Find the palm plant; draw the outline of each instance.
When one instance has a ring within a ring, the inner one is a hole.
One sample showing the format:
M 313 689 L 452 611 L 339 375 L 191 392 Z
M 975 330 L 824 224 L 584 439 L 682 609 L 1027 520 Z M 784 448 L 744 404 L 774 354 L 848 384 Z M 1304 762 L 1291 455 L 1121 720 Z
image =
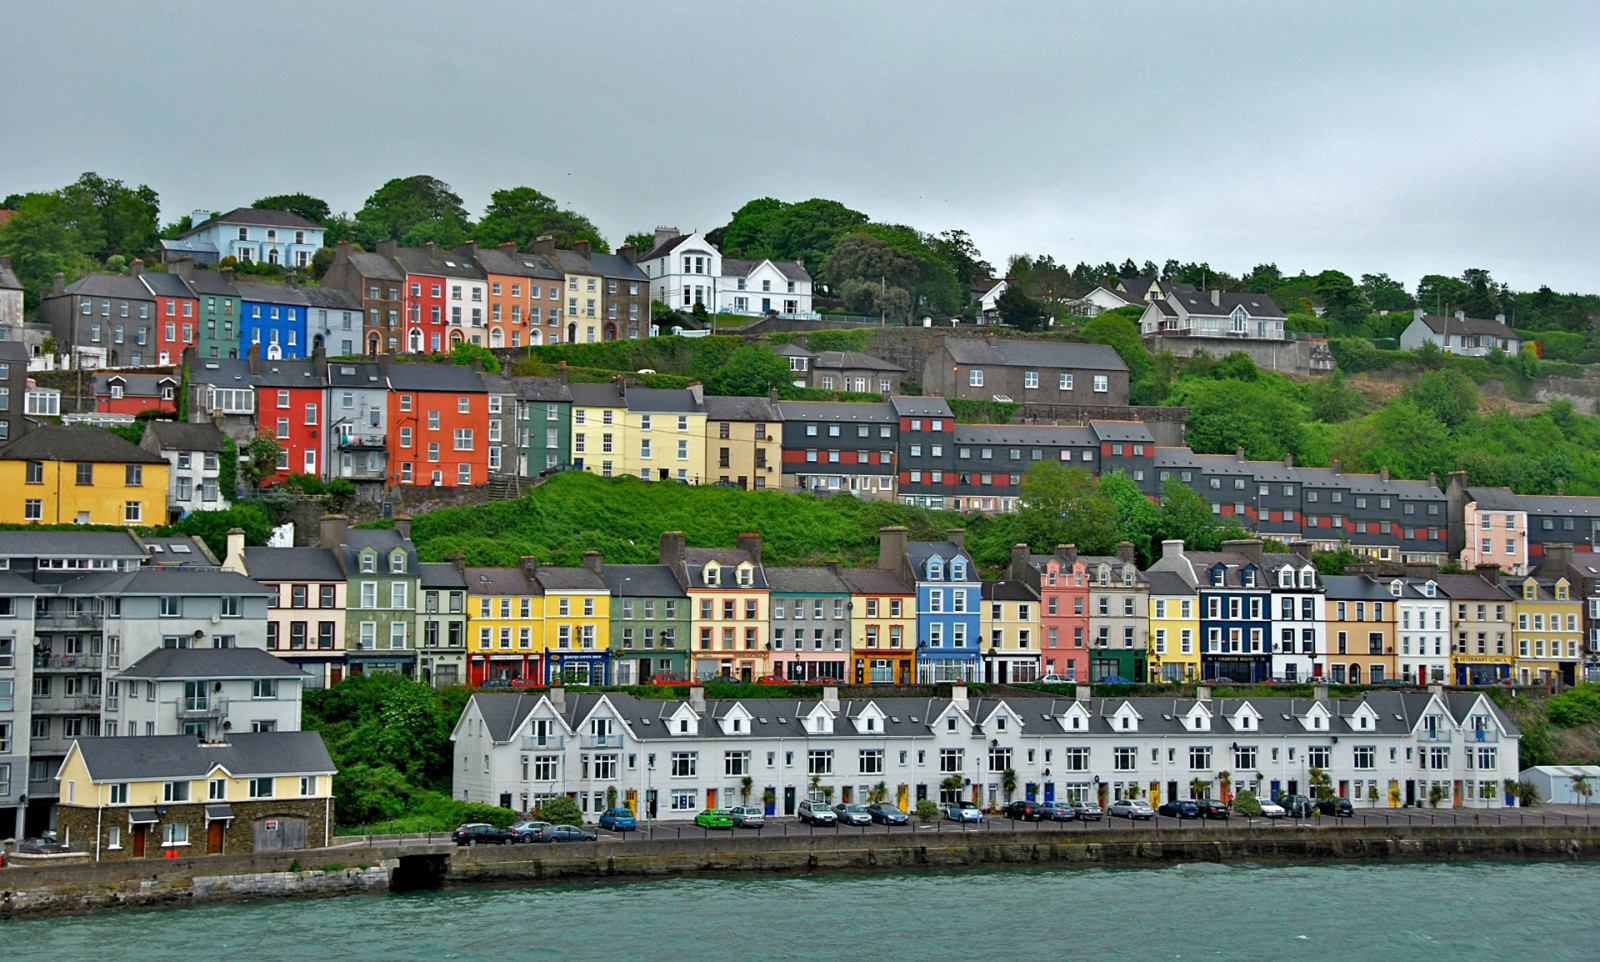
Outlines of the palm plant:
M 740 790 L 743 804 L 748 804 L 750 794 L 753 788 L 753 780 L 751 776 L 747 775 L 742 777 L 740 784 Z
M 1007 767 L 1002 774 L 1002 788 L 1004 792 L 1007 803 L 1011 801 L 1018 785 L 1017 775 L 1014 769 Z
M 1588 802 L 1593 793 L 1594 788 L 1587 776 L 1581 775 L 1571 777 L 1571 789 L 1573 793 L 1583 799 L 1583 805 L 1587 807 Z

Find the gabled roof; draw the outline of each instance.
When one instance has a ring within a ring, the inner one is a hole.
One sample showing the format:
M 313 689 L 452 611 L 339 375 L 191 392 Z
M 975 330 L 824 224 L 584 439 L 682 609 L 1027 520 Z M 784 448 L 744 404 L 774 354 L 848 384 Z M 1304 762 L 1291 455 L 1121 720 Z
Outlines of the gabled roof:
M 160 451 L 186 451 L 219 452 L 223 450 L 226 435 L 212 423 L 197 423 L 153 420 L 146 423 L 146 435 L 153 437 Z
M 208 679 L 303 678 L 305 672 L 262 649 L 242 647 L 228 648 L 159 648 L 144 656 L 117 677 L 139 679 Z
M 1502 321 L 1487 319 L 1424 314 L 1419 317 L 1414 317 L 1414 321 L 1420 321 L 1435 333 L 1444 334 L 1487 336 L 1512 340 L 1520 340 L 1519 335 Z
M 582 382 L 569 384 L 568 389 L 572 402 L 578 406 L 611 407 L 626 407 L 624 397 L 616 382 L 610 381 L 603 383 Z
M 673 573 L 671 566 L 655 564 L 635 565 L 609 565 L 603 565 L 602 578 L 613 597 L 687 598 L 686 594 Z
M 906 368 L 865 353 L 854 351 L 823 351 L 816 355 L 814 367 L 835 370 L 869 370 L 889 372 L 904 372 Z
M 913 595 L 915 589 L 902 581 L 897 571 L 883 568 L 846 568 L 841 571 L 840 577 L 852 594 L 890 594 Z
M 76 295 L 118 298 L 123 299 L 153 301 L 153 295 L 137 277 L 121 275 L 89 274 L 64 287 L 64 296 Z M 56 295 L 46 294 L 47 299 Z
M 195 269 L 188 281 L 189 287 L 198 294 L 231 297 L 238 297 L 237 290 L 232 283 L 222 275 L 220 271 Z
M 704 410 L 708 420 L 723 421 L 773 422 L 783 419 L 777 407 L 768 397 L 719 396 L 713 395 L 704 397 Z
M 603 578 L 584 567 L 569 568 L 540 566 L 535 575 L 536 579 L 545 592 L 560 591 L 603 592 L 607 591 L 606 584 Z
M 812 280 L 811 275 L 797 261 L 782 261 L 770 259 L 756 259 L 752 260 L 724 257 L 722 261 L 723 276 L 732 277 L 747 276 L 757 269 L 762 263 L 769 263 L 788 280 L 799 282 L 808 282 Z
M 467 393 L 486 393 L 486 388 L 479 372 L 468 366 L 445 363 L 418 362 L 392 364 L 387 372 L 390 385 L 397 390 Z
M 568 385 L 555 377 L 521 376 L 511 378 L 512 387 L 517 398 L 521 400 L 571 403 L 573 398 Z
M 897 416 L 906 417 L 953 418 L 953 413 L 946 399 L 939 397 L 930 397 L 895 395 L 889 398 L 888 402 Z
M 651 413 L 704 413 L 703 403 L 691 390 L 684 388 L 643 388 L 629 385 L 625 390 L 625 400 L 629 411 Z
M 1175 290 L 1168 293 L 1168 301 L 1178 303 L 1188 314 L 1198 316 L 1226 316 L 1232 313 L 1236 307 L 1242 307 L 1247 315 L 1255 318 L 1282 319 L 1287 317 L 1270 296 L 1252 292 L 1179 291 Z M 1216 295 L 1217 303 L 1213 305 L 1212 294 Z
M 1127 366 L 1112 348 L 1106 345 L 1053 341 L 989 340 L 985 338 L 967 338 L 947 337 L 942 340 L 945 348 L 958 364 L 1003 367 L 1020 367 L 1034 369 L 1067 369 L 1127 372 Z
M 775 593 L 844 594 L 849 592 L 848 586 L 828 567 L 779 567 L 767 566 L 766 571 L 768 587 Z
M 394 257 L 408 273 L 465 279 L 483 279 L 484 272 L 473 259 L 451 250 L 436 248 L 431 251 L 426 247 L 397 247 Z
M 0 261 L 0 289 L 22 290 L 23 286 L 9 263 L 9 258 Z M 0 220 L 0 224 L 4 224 L 4 220 Z
M 480 595 L 530 596 L 543 595 L 543 587 L 529 576 L 521 566 L 498 566 L 494 567 L 466 567 L 462 574 L 469 594 Z
M 362 308 L 360 299 L 348 291 L 339 288 L 325 287 L 306 287 L 301 289 L 301 293 L 308 306 L 323 309 L 342 310 L 359 312 Z
M 1027 582 L 1006 580 L 984 581 L 981 586 L 981 596 L 984 601 L 1039 602 L 1039 595 Z
M 406 275 L 404 269 L 393 259 L 385 255 L 374 252 L 358 251 L 351 250 L 348 254 L 349 263 L 355 268 L 357 274 L 364 278 L 403 281 Z
M 689 240 L 698 238 L 709 249 L 708 253 L 716 251 L 696 231 L 684 234 L 678 234 L 669 238 L 641 255 L 638 259 L 642 262 L 656 259 L 665 256 Z
M 418 564 L 419 574 L 419 588 L 424 589 L 463 589 L 468 586 L 460 572 L 452 562 L 422 562 Z
M 785 421 L 842 421 L 896 424 L 897 420 L 895 408 L 888 403 L 817 402 L 809 401 L 779 401 L 777 407 Z M 945 406 L 948 417 L 948 405 Z
M 343 582 L 347 577 L 336 550 L 325 547 L 246 547 L 244 554 L 246 568 L 253 579 L 264 582 Z
M 1507 487 L 1467 487 L 1466 492 L 1468 500 L 1476 503 L 1477 509 L 1520 512 L 1525 510 L 1520 498 Z
M 231 733 L 226 744 L 212 745 L 198 743 L 193 735 L 154 736 L 135 738 L 98 737 L 77 739 L 75 744 L 94 782 L 161 780 L 204 777 L 219 766 L 235 777 L 335 773 L 335 767 L 319 733 L 304 731 L 300 732 Z
M 165 464 L 165 459 L 100 428 L 41 425 L 0 448 L 0 460 L 65 461 L 100 463 L 132 463 Z
M 591 255 L 590 261 L 599 271 L 603 277 L 632 281 L 649 281 L 648 275 L 623 255 L 611 253 L 596 253 Z
M 281 210 L 240 207 L 223 214 L 218 214 L 192 228 L 182 236 L 186 237 L 214 225 L 227 224 L 313 230 L 325 230 L 322 225 L 292 212 Z
M 139 279 L 153 294 L 166 297 L 193 298 L 195 294 L 181 276 L 163 271 L 146 270 L 139 275 Z
M 478 249 L 477 261 L 485 272 L 516 277 L 524 277 L 560 281 L 564 276 L 546 255 L 504 250 L 497 248 Z
M 701 588 L 707 587 L 703 574 L 706 564 L 715 563 L 721 569 L 719 587 L 747 590 L 765 590 L 768 586 L 762 566 L 747 552 L 738 548 L 716 548 L 690 547 L 684 549 L 683 557 L 690 587 Z M 751 584 L 742 586 L 737 583 L 736 570 L 739 565 L 748 562 L 753 566 Z
M 1326 592 L 1326 596 L 1330 601 L 1341 600 L 1360 600 L 1393 601 L 1393 597 L 1384 585 L 1366 576 L 1354 575 L 1325 575 L 1322 579 Z
M 159 397 L 163 387 L 169 385 L 175 389 L 179 383 L 178 377 L 166 374 L 116 373 L 95 373 L 92 377 L 92 391 L 98 395 L 109 394 L 111 385 L 120 382 L 125 396 L 136 397 Z

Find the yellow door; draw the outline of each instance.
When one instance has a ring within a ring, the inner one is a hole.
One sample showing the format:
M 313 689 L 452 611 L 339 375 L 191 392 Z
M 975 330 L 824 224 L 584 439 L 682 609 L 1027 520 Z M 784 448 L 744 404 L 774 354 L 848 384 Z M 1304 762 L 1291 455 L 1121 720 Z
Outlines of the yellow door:
M 637 791 L 634 789 L 628 789 L 625 794 L 625 805 L 630 811 L 637 812 Z
M 899 808 L 903 810 L 907 810 L 909 794 L 909 786 L 905 784 L 900 784 L 897 789 L 896 803 Z

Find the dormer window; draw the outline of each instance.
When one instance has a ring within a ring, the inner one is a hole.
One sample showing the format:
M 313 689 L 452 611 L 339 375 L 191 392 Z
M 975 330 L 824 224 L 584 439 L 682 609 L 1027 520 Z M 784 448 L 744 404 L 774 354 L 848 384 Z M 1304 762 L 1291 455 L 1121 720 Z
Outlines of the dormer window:
M 866 719 L 865 729 L 870 732 L 876 731 L 876 718 L 868 716 Z
M 753 585 L 753 568 L 747 564 L 742 564 L 737 570 L 738 585 L 747 587 Z
M 1423 592 L 1426 597 L 1433 598 L 1436 596 L 1436 584 L 1430 581 L 1424 585 Z
M 1109 568 L 1105 566 L 1101 566 L 1098 570 L 1098 583 L 1103 586 L 1109 584 L 1110 576 Z
M 996 716 L 995 720 L 996 732 L 1002 732 L 1006 731 L 1007 725 L 1007 717 L 1003 716 Z
M 376 569 L 376 553 L 370 552 L 363 552 L 360 556 L 360 569 L 362 573 L 375 573 Z
M 1243 580 L 1243 584 L 1247 587 L 1255 587 L 1256 583 L 1255 576 L 1256 572 L 1252 569 L 1246 569 L 1242 572 Z
M 1219 567 L 1212 570 L 1211 575 L 1211 582 L 1213 586 L 1223 586 L 1225 574 L 1225 570 Z
M 1525 583 L 1523 595 L 1525 600 L 1535 600 L 1537 595 L 1537 588 L 1536 583 L 1531 580 Z
M 406 559 L 404 551 L 397 551 L 391 554 L 390 563 L 390 567 L 391 573 L 403 573 L 406 569 Z
M 1135 579 L 1135 571 L 1131 566 L 1125 568 L 1123 572 L 1123 583 L 1125 587 L 1132 587 Z
M 716 586 L 720 584 L 720 566 L 714 563 L 708 563 L 703 570 L 703 579 L 708 586 Z
M 1314 587 L 1314 569 L 1309 567 L 1302 570 L 1300 578 L 1300 588 L 1310 589 Z
M 1390 589 L 1391 595 L 1395 597 L 1400 597 L 1403 589 L 1403 582 L 1396 580 L 1391 582 Z
M 939 581 L 943 580 L 943 564 L 941 560 L 937 558 L 929 559 L 927 567 L 928 577 L 929 581 Z
M 950 579 L 953 581 L 962 581 L 966 580 L 966 565 L 961 559 L 956 559 L 951 562 L 950 571 Z
M 1287 568 L 1280 572 L 1279 586 L 1282 588 L 1289 588 L 1293 587 L 1292 578 L 1292 574 Z

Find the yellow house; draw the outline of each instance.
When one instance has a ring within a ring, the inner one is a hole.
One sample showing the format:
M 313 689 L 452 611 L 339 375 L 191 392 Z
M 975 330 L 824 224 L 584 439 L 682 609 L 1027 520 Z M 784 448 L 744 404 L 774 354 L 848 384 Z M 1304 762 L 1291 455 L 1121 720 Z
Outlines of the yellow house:
M 620 379 L 603 384 L 575 383 L 568 386 L 572 397 L 571 458 L 574 468 L 607 477 L 615 477 L 628 474 L 625 451 L 630 447 L 626 431 L 627 400 Z
M 758 490 L 781 487 L 781 419 L 773 397 L 736 397 L 708 396 L 704 398 L 705 460 L 702 477 L 706 483 L 727 483 L 746 490 Z
M 475 687 L 491 679 L 539 681 L 543 680 L 542 656 L 545 645 L 545 604 L 542 587 L 536 579 L 537 561 L 525 557 L 518 567 L 464 567 L 461 574 L 467 585 L 468 645 L 467 682 Z
M 1199 602 L 1196 590 L 1175 573 L 1162 571 L 1147 572 L 1150 583 L 1149 606 L 1150 656 L 1149 654 L 1150 681 L 1193 682 L 1202 676 L 1198 641 L 1200 634 Z
M 981 651 L 986 682 L 997 684 L 1036 681 L 1039 675 L 1041 627 L 1039 594 L 1025 581 L 997 580 L 982 583 L 979 625 Z
M 770 634 L 770 590 L 761 561 L 761 540 L 759 534 L 743 533 L 736 536 L 736 548 L 685 548 L 681 531 L 661 534 L 661 562 L 670 565 L 688 595 L 691 613 L 692 671 L 695 678 L 727 677 L 748 682 L 771 673 Z
M 0 523 L 79 524 L 138 526 L 165 524 L 169 465 L 165 459 L 98 428 L 47 425 L 35 428 L 0 449 L 0 489 L 12 492 L 0 498 Z
M 625 435 L 627 440 L 621 472 L 647 481 L 672 480 L 689 484 L 708 483 L 710 479 L 704 472 L 706 461 L 706 418 L 701 386 L 696 384 L 686 389 L 659 389 L 625 386 L 623 390 L 627 406 Z
M 1566 684 L 1575 684 L 1582 640 L 1583 602 L 1573 596 L 1570 583 L 1566 578 L 1542 579 L 1530 577 L 1510 579 L 1509 585 L 1518 597 L 1514 604 L 1515 626 L 1513 633 L 1516 678 L 1521 683 L 1546 683 L 1556 676 L 1562 678 Z
M 577 241 L 572 250 L 556 250 L 553 244 L 541 238 L 535 242 L 535 252 L 546 254 L 564 274 L 563 326 L 560 335 L 563 343 L 590 343 L 604 340 L 603 320 L 605 316 L 605 283 L 601 270 L 590 261 L 591 248 L 588 241 Z
M 855 684 L 911 684 L 914 677 L 916 640 L 916 598 L 914 589 L 901 581 L 897 571 L 875 568 L 841 569 L 840 577 L 851 590 L 851 620 L 852 673 Z
M 610 592 L 602 577 L 602 557 L 599 551 L 584 553 L 584 566 L 579 568 L 538 567 L 531 573 L 542 591 L 544 606 L 543 681 L 550 682 L 558 678 L 566 685 L 602 685 L 610 683 Z
M 96 861 L 215 854 L 238 854 L 325 846 L 331 842 L 334 820 L 332 793 L 335 768 L 320 735 L 314 732 L 231 733 L 224 743 L 197 742 L 194 735 L 77 739 L 69 749 L 57 776 L 60 798 L 56 810 L 57 831 L 64 843 L 92 852 Z

